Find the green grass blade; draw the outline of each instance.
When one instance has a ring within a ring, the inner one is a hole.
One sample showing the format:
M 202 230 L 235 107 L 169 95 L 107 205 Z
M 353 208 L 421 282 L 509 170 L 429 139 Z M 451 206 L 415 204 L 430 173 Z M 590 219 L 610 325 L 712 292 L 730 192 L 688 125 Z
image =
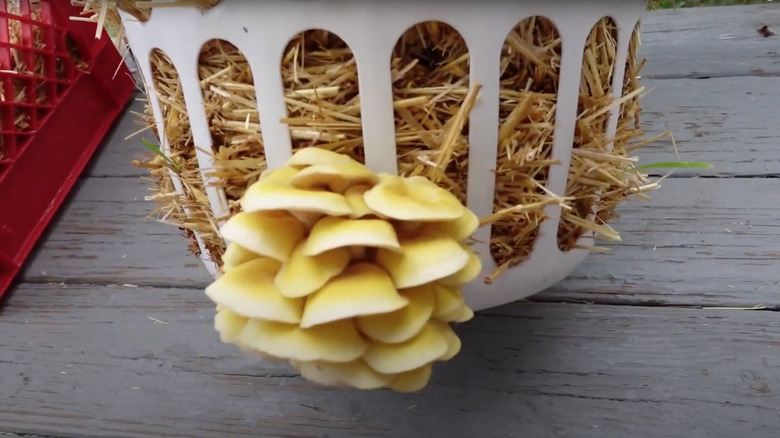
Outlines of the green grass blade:
M 156 145 L 145 139 L 142 139 L 142 142 L 153 152 L 167 161 L 177 172 L 181 172 L 182 170 L 180 166 L 162 152 L 158 145 Z
M 710 163 L 698 162 L 658 162 L 635 167 L 636 170 L 656 169 L 663 168 L 695 168 L 708 169 L 713 167 Z

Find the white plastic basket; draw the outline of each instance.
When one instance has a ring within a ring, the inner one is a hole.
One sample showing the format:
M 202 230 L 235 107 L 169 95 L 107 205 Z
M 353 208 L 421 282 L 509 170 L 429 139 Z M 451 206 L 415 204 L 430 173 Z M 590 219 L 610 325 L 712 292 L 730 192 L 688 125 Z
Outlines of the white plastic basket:
M 195 145 L 199 149 L 210 150 L 212 139 L 205 115 L 196 62 L 201 48 L 210 39 L 223 39 L 235 45 L 244 53 L 253 73 L 268 167 L 280 167 L 291 154 L 291 142 L 288 127 L 279 121 L 287 116 L 279 70 L 281 56 L 290 39 L 300 32 L 310 29 L 327 29 L 337 34 L 352 48 L 358 67 L 366 165 L 375 171 L 397 173 L 396 151 L 390 139 L 395 139 L 390 70 L 388 64 L 394 45 L 405 30 L 420 22 L 435 20 L 452 25 L 465 39 L 470 55 L 470 80 L 483 86 L 480 97 L 470 116 L 467 206 L 481 218 L 493 213 L 494 173 L 496 158 L 500 53 L 508 32 L 525 18 L 535 16 L 547 17 L 558 29 L 563 43 L 552 158 L 561 164 L 551 166 L 547 186 L 552 192 L 562 194 L 565 190 L 569 170 L 578 101 L 583 49 L 592 27 L 605 16 L 612 17 L 618 29 L 617 56 L 612 86 L 612 96 L 622 95 L 625 65 L 631 36 L 646 7 L 646 0 L 585 0 L 564 2 L 549 0 L 500 0 L 443 2 L 411 0 L 386 1 L 336 0 L 268 0 L 258 1 L 224 0 L 212 9 L 180 8 L 156 8 L 148 21 L 141 22 L 127 13 L 121 15 L 131 49 L 146 80 L 151 79 L 150 53 L 158 48 L 169 56 L 180 76 Z M 545 289 L 564 279 L 582 262 L 588 251 L 579 249 L 563 252 L 557 246 L 557 234 L 561 213 L 559 206 L 549 206 L 533 251 L 528 259 L 507 271 L 488 286 L 478 279 L 464 288 L 468 305 L 479 310 L 522 299 Z M 480 243 L 474 249 L 481 258 L 485 276 L 497 268 L 489 250 L 490 226 L 483 226 L 474 236 Z M 210 205 L 216 217 L 223 217 L 228 210 L 225 195 L 204 176 Z M 155 98 L 153 86 L 147 85 L 163 148 L 167 148 L 159 100 Z M 212 157 L 198 149 L 197 156 L 200 169 L 206 172 L 213 167 Z M 204 263 L 212 276 L 217 276 L 217 268 L 198 238 Z M 613 138 L 617 126 L 618 111 L 612 111 L 606 137 Z M 592 246 L 592 236 L 586 235 L 581 243 Z M 173 174 L 175 188 L 181 192 L 181 184 Z

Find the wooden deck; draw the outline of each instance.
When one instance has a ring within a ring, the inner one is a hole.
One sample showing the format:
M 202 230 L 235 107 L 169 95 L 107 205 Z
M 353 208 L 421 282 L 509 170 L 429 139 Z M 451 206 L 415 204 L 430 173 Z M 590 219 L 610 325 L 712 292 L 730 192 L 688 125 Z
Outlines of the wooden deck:
M 468 437 L 751 437 L 777 437 L 780 422 L 780 206 L 778 199 L 780 168 L 780 36 L 764 38 L 755 30 L 765 24 L 780 34 L 780 5 L 654 12 L 644 24 L 643 51 L 649 58 L 644 83 L 653 90 L 645 102 L 645 121 L 649 135 L 673 128 L 683 159 L 712 162 L 714 169 L 679 171 L 654 194 L 654 201 L 625 204 L 621 221 L 614 225 L 625 239 L 608 254 L 594 254 L 569 279 L 530 300 L 486 311 L 457 329 L 463 340 L 463 351 L 452 361 L 438 366 L 430 387 L 416 395 L 315 388 L 283 366 L 253 362 L 219 341 L 212 327 L 213 306 L 201 290 L 209 279 L 176 229 L 144 220 L 152 205 L 143 201 L 148 186 L 129 162 L 144 151 L 140 145 L 121 140 L 136 128 L 129 113 L 80 182 L 79 187 L 41 245 L 0 313 L 0 436 L 87 437 L 391 436 Z M 665 141 L 643 152 L 643 162 L 673 159 L 671 143 Z

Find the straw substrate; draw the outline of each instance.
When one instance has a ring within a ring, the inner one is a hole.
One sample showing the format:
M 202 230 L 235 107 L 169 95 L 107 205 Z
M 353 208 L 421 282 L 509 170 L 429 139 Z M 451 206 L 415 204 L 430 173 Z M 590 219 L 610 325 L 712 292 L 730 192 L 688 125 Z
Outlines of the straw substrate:
M 562 251 L 574 248 L 582 235 L 590 231 L 612 241 L 620 238 L 606 223 L 617 218 L 615 208 L 629 197 L 655 187 L 633 169 L 635 160 L 627 152 L 642 144 L 639 121 L 641 88 L 637 80 L 641 63 L 637 60 L 638 32 L 634 34 L 626 70 L 626 89 L 617 100 L 608 94 L 614 70 L 617 30 L 610 19 L 604 19 L 594 26 L 584 50 L 577 126 L 566 193 L 549 193 L 544 187 L 551 161 L 562 40 L 553 25 L 542 17 L 525 19 L 508 35 L 502 54 L 498 152 L 494 214 L 482 221 L 492 224 L 491 252 L 500 267 L 493 277 L 525 259 L 532 250 L 548 204 L 564 207 L 557 240 Z M 468 166 L 468 114 L 479 92 L 479 85 L 469 83 L 469 56 L 461 36 L 452 28 L 440 22 L 427 22 L 410 29 L 399 39 L 391 60 L 399 170 L 403 175 L 424 175 L 452 191 L 465 203 Z M 313 29 L 291 39 L 279 67 L 286 93 L 290 133 L 295 149 L 314 146 L 342 152 L 363 162 L 362 137 L 357 67 L 351 51 L 337 35 Z M 215 40 L 204 44 L 198 63 L 207 119 L 210 124 L 218 185 L 224 189 L 234 214 L 244 190 L 265 170 L 264 147 L 250 67 L 239 50 L 228 42 Z M 225 247 L 216 230 L 216 223 L 206 199 L 176 70 L 164 54 L 156 52 L 153 58 L 154 77 L 149 79 L 161 101 L 171 158 L 178 170 L 159 157 L 135 163 L 150 168 L 162 219 L 203 237 L 211 258 L 218 262 Z M 607 138 L 606 127 L 610 108 L 617 106 L 621 112 L 616 138 Z M 183 194 L 174 193 L 169 171 L 178 173 L 184 183 Z M 154 131 L 150 109 L 147 104 L 145 123 Z

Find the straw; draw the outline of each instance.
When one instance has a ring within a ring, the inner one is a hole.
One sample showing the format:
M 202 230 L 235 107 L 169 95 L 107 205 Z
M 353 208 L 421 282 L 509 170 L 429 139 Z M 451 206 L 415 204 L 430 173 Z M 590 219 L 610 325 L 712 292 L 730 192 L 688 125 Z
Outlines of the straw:
M 568 183 L 565 193 L 551 193 L 545 187 L 551 161 L 561 49 L 561 41 L 554 26 L 544 18 L 529 18 L 520 23 L 508 36 L 502 52 L 499 120 L 495 122 L 499 134 L 494 213 L 482 221 L 492 226 L 490 251 L 500 268 L 487 281 L 526 259 L 533 249 L 547 207 L 554 204 L 564 209 L 558 233 L 558 246 L 565 251 L 576 248 L 581 237 L 589 232 L 612 242 L 621 238 L 607 223 L 617 218 L 616 208 L 630 196 L 639 196 L 656 187 L 634 168 L 637 159 L 626 154 L 643 140 L 639 117 L 643 90 L 637 80 L 642 64 L 637 60 L 638 32 L 634 33 L 628 60 L 624 94 L 615 100 L 609 90 L 615 65 L 616 29 L 610 18 L 602 20 L 593 28 L 585 48 L 577 123 Z M 456 31 L 444 23 L 426 22 L 409 29 L 398 41 L 391 62 L 399 172 L 404 175 L 424 175 L 466 201 L 469 111 L 480 91 L 480 85 L 469 83 L 469 59 L 465 43 Z M 283 122 L 288 125 L 294 149 L 313 146 L 341 152 L 363 161 L 358 73 L 352 52 L 336 34 L 314 29 L 294 37 L 286 47 L 280 68 L 288 116 Z M 264 148 L 251 71 L 244 56 L 230 43 L 214 40 L 205 44 L 198 63 L 205 110 L 213 138 L 214 172 L 218 186 L 224 189 L 233 214 L 238 211 L 238 200 L 265 168 Z M 135 163 L 150 168 L 157 192 L 154 198 L 165 221 L 200 235 L 216 261 L 225 249 L 208 205 L 193 150 L 193 144 L 175 71 L 169 61 L 159 54 L 151 58 L 156 72 L 153 81 L 162 105 L 172 157 L 184 169 L 180 175 L 187 189 L 183 195 L 174 195 L 166 161 L 159 156 Z M 621 111 L 617 133 L 609 139 L 605 130 L 612 109 Z M 135 6 L 149 7 L 158 3 L 136 2 Z M 147 123 L 152 120 L 147 106 Z

